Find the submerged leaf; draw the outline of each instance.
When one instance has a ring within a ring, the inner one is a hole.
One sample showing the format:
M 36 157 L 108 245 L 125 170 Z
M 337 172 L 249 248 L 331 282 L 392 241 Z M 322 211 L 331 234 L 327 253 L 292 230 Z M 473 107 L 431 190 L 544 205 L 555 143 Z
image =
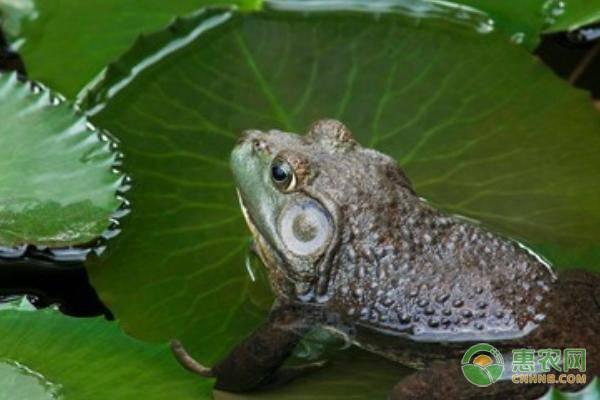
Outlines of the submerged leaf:
M 58 247 L 87 243 L 100 236 L 109 227 L 109 220 L 121 203 L 115 195 L 123 177 L 112 171 L 116 161 L 116 155 L 108 138 L 103 138 L 85 118 L 69 104 L 61 101 L 46 90 L 18 82 L 15 75 L 0 75 L 0 201 L 0 246 L 16 246 L 24 244 Z

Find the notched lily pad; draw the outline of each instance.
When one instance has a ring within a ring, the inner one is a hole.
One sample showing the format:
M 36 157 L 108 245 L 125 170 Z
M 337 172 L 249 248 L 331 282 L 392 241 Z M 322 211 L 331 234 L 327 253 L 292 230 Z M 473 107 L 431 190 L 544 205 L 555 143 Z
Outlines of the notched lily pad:
M 19 82 L 14 74 L 0 75 L 0 169 L 0 246 L 8 247 L 29 244 L 40 246 L 58 247 L 85 244 L 101 236 L 110 225 L 110 219 L 122 203 L 117 194 L 124 178 L 114 170 L 118 163 L 114 142 L 87 122 L 86 118 L 71 105 L 38 85 Z

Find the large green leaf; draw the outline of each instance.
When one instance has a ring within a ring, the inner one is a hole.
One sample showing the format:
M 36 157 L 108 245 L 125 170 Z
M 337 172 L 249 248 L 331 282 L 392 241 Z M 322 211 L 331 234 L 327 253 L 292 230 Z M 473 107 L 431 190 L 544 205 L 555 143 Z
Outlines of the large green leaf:
M 37 87 L 35 95 L 31 86 L 17 82 L 16 75 L 0 75 L 0 185 L 0 246 L 15 246 L 23 244 L 32 244 L 58 247 L 86 243 L 100 236 L 109 227 L 109 219 L 121 203 L 115 195 L 123 177 L 113 172 L 116 155 L 108 138 L 102 136 L 69 104 L 60 100 L 45 90 Z
M 261 6 L 262 0 L 191 0 L 169 1 L 151 0 L 143 3 L 133 0 L 80 1 L 73 0 L 0 0 L 0 19 L 4 15 L 3 25 L 14 38 L 14 42 L 20 49 L 31 77 L 42 82 L 72 98 L 112 60 L 129 47 L 138 35 L 162 28 L 173 16 L 191 12 L 207 4 L 235 4 L 244 9 L 256 9 Z M 572 29 L 600 19 L 600 5 L 595 0 L 505 0 L 501 1 L 479 0 L 434 1 L 430 0 L 346 0 L 348 4 L 377 11 L 388 9 L 417 16 L 438 17 L 457 20 L 483 30 L 495 29 L 532 49 L 538 43 L 540 32 Z M 340 2 L 327 0 L 282 0 L 268 3 L 319 4 L 327 8 Z
M 15 41 L 26 64 L 29 76 L 72 98 L 110 62 L 130 46 L 133 41 L 143 33 L 163 28 L 174 16 L 188 13 L 208 4 L 236 4 L 241 7 L 251 9 L 257 7 L 259 0 L 179 0 L 175 1 L 153 0 L 112 0 L 92 1 L 70 0 L 0 0 L 0 11 L 4 11 L 10 32 L 16 35 L 20 26 L 21 32 L 19 39 Z M 23 15 L 27 10 L 36 17 L 25 19 Z
M 397 158 L 413 180 L 419 193 L 447 210 L 478 219 L 494 229 L 526 241 L 536 249 L 547 249 L 557 266 L 597 267 L 600 244 L 600 187 L 596 178 L 600 172 L 600 117 L 592 107 L 587 95 L 566 85 L 521 48 L 508 44 L 503 37 L 485 35 L 438 20 L 416 23 L 409 18 L 351 13 L 304 14 L 268 12 L 244 15 L 208 11 L 140 42 L 110 69 L 105 81 L 91 93 L 88 106 L 96 113 L 94 120 L 115 132 L 121 140 L 134 186 L 129 196 L 134 210 L 124 223 L 123 232 L 109 247 L 106 255 L 90 266 L 91 280 L 128 332 L 145 339 L 162 340 L 178 336 L 201 361 L 211 364 L 255 325 L 262 315 L 251 294 L 262 286 L 251 281 L 244 270 L 248 241 L 227 162 L 238 132 L 247 128 L 278 128 L 301 132 L 318 117 L 337 117 L 347 123 L 361 143 L 381 149 Z M 194 30 L 214 26 L 185 47 L 161 59 L 158 55 Z
M 93 400 L 115 399 L 130 400 L 136 398 L 163 400 L 167 398 L 182 400 L 192 400 L 209 397 L 210 381 L 201 382 L 192 375 L 185 372 L 172 357 L 166 344 L 149 344 L 130 338 L 121 332 L 115 322 L 109 322 L 101 318 L 80 319 L 67 317 L 52 309 L 33 311 L 21 306 L 0 310 L 0 385 L 0 400 L 29 399 Z

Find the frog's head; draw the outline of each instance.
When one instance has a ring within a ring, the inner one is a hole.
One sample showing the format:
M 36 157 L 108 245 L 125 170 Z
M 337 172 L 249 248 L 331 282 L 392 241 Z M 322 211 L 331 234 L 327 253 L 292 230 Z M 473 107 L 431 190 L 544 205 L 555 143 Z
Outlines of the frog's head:
M 286 281 L 294 287 L 295 294 L 305 298 L 317 298 L 327 290 L 330 263 L 340 239 L 344 219 L 343 215 L 348 206 L 356 202 L 358 192 L 381 190 L 381 180 L 389 181 L 388 172 L 390 164 L 397 170 L 395 162 L 382 154 L 362 147 L 355 141 L 350 132 L 342 123 L 334 120 L 321 120 L 314 124 L 305 136 L 273 130 L 265 132 L 253 130 L 244 132 L 231 155 L 231 164 L 235 178 L 242 210 L 256 243 L 259 255 L 269 270 L 272 282 L 281 295 L 281 285 L 276 282 Z

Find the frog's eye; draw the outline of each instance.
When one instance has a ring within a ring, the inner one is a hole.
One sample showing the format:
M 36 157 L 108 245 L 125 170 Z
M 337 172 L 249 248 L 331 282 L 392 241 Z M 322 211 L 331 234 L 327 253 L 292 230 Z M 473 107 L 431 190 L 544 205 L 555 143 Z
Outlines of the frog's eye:
M 271 167 L 271 179 L 275 186 L 280 190 L 284 192 L 290 191 L 294 189 L 296 185 L 296 177 L 292 167 L 288 162 L 278 157 L 273 160 Z
M 279 222 L 279 229 L 282 240 L 289 251 L 299 256 L 317 255 L 321 253 L 325 248 L 331 239 L 333 232 L 331 216 L 319 203 L 311 199 L 303 202 L 289 204 L 282 212 Z

